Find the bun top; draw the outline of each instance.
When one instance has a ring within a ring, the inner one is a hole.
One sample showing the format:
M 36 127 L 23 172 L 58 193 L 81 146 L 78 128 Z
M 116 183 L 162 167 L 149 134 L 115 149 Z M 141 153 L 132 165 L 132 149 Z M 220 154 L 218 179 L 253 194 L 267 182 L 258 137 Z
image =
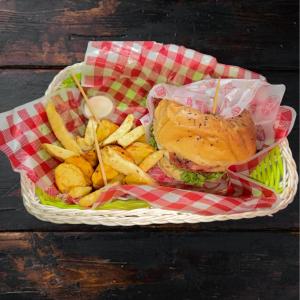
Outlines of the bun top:
M 171 153 L 175 153 L 180 159 L 188 160 L 197 165 L 204 171 L 209 172 L 224 172 L 229 165 L 245 161 L 255 154 L 256 150 L 256 134 L 255 125 L 249 112 L 245 110 L 237 117 L 226 119 L 220 116 L 202 113 L 192 108 L 181 105 L 173 101 L 164 99 L 159 102 L 154 114 L 153 132 L 158 145 Z

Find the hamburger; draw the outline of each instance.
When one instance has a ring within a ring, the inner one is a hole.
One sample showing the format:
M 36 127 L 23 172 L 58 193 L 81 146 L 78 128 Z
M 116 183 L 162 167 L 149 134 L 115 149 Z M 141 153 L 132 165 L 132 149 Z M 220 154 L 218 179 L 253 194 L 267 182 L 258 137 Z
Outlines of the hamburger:
M 224 117 L 207 113 L 203 113 L 190 107 L 184 106 L 170 100 L 162 99 L 158 103 L 155 109 L 152 128 L 152 136 L 150 139 L 160 149 L 164 149 L 166 154 L 160 162 L 160 168 L 169 176 L 190 185 L 202 186 L 207 181 L 214 181 L 222 177 L 226 170 L 230 165 L 242 162 L 248 159 L 256 153 L 256 134 L 255 125 L 248 110 L 244 110 L 239 116 L 225 119 Z

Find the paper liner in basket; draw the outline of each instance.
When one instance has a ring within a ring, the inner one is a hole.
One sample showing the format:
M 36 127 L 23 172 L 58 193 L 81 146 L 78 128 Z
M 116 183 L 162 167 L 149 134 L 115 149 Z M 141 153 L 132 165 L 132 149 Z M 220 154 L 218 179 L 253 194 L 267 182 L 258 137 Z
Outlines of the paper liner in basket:
M 188 49 L 174 45 L 165 45 L 153 42 L 90 42 L 85 57 L 85 66 L 82 70 L 82 83 L 90 93 L 104 92 L 109 93 L 117 102 L 116 112 L 110 117 L 114 122 L 121 123 L 128 113 L 133 113 L 138 123 L 141 118 L 147 115 L 146 98 L 149 92 L 155 84 L 163 83 L 175 85 L 183 85 L 206 78 L 216 77 L 256 79 L 264 79 L 262 76 L 242 68 L 220 64 L 213 57 Z M 45 103 L 50 100 L 54 102 L 57 109 L 65 120 L 68 130 L 74 134 L 81 134 L 86 121 L 82 115 L 81 108 L 82 99 L 80 94 L 76 88 L 60 89 L 48 97 L 44 97 L 0 115 L 0 148 L 8 157 L 14 170 L 18 172 L 25 172 L 34 183 L 46 190 L 55 189 L 53 177 L 53 169 L 59 162 L 49 156 L 41 147 L 42 143 L 57 143 L 56 139 L 50 128 L 45 111 Z M 168 186 L 145 186 L 125 185 L 110 188 L 101 194 L 97 204 L 125 195 L 146 200 L 153 206 L 168 209 L 191 212 L 204 215 L 227 214 L 242 212 L 271 207 L 276 202 L 276 193 L 251 180 L 247 176 L 239 174 L 239 166 L 233 166 L 228 173 L 230 180 L 227 187 L 226 196 L 223 196 Z M 276 141 L 288 134 L 293 124 L 294 118 L 294 111 L 286 107 L 281 107 L 276 116 L 275 137 Z M 247 166 L 255 167 L 262 157 L 259 153 Z

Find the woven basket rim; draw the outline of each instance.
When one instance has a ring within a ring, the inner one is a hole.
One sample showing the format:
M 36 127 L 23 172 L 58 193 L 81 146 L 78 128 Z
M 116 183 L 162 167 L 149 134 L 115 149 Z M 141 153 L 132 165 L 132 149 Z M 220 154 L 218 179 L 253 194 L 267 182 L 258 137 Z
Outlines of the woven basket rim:
M 234 220 L 245 218 L 252 218 L 262 216 L 270 216 L 286 207 L 292 202 L 296 193 L 298 184 L 298 177 L 296 165 L 291 152 L 287 139 L 284 139 L 280 144 L 282 154 L 285 165 L 284 180 L 288 183 L 283 192 L 279 196 L 276 205 L 269 209 L 260 209 L 255 211 L 224 215 L 203 216 L 191 213 L 160 209 L 156 208 L 136 209 L 131 211 L 115 210 L 96 210 L 88 209 L 84 210 L 74 209 L 64 209 L 41 204 L 31 188 L 31 184 L 24 173 L 21 173 L 21 189 L 24 205 L 27 211 L 41 220 L 62 224 L 83 224 L 96 225 L 119 226 L 146 225 L 152 224 L 179 223 L 193 223 L 219 221 Z M 80 62 L 67 67 L 63 69 L 55 76 L 45 92 L 45 96 L 50 95 L 69 74 L 71 70 L 73 71 L 80 68 L 84 62 Z

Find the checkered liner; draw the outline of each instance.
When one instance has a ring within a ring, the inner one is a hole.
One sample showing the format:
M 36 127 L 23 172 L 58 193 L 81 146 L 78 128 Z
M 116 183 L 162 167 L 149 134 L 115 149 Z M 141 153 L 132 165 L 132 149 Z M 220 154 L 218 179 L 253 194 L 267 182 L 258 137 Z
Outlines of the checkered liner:
M 85 59 L 85 66 L 82 71 L 82 83 L 87 89 L 89 94 L 96 94 L 100 92 L 109 93 L 116 100 L 117 108 L 111 119 L 117 123 L 121 123 L 128 113 L 133 113 L 137 121 L 147 113 L 146 104 L 146 97 L 148 92 L 155 84 L 163 82 L 180 85 L 211 77 L 242 78 L 264 78 L 258 74 L 235 66 L 224 65 L 217 62 L 215 58 L 195 51 L 174 45 L 164 45 L 153 42 L 90 42 Z M 14 170 L 18 172 L 25 172 L 34 183 L 44 189 L 55 191 L 53 169 L 59 162 L 48 155 L 41 147 L 42 143 L 57 143 L 56 139 L 50 128 L 44 108 L 46 102 L 50 99 L 55 103 L 56 108 L 62 116 L 69 131 L 76 135 L 83 133 L 85 120 L 81 112 L 82 97 L 76 88 L 59 90 L 48 97 L 44 97 L 0 115 L 0 148 L 8 157 Z M 229 176 L 229 182 L 225 196 L 166 186 L 125 185 L 111 188 L 103 192 L 97 204 L 125 195 L 146 200 L 154 207 L 189 212 L 204 215 L 228 214 L 251 211 L 258 209 L 269 208 L 276 202 L 277 196 L 273 191 L 254 181 L 248 177 L 249 173 L 273 147 L 273 145 L 243 165 L 231 166 L 228 172 Z M 293 109 L 281 106 L 276 123 L 276 137 L 278 142 L 290 132 L 295 116 Z

